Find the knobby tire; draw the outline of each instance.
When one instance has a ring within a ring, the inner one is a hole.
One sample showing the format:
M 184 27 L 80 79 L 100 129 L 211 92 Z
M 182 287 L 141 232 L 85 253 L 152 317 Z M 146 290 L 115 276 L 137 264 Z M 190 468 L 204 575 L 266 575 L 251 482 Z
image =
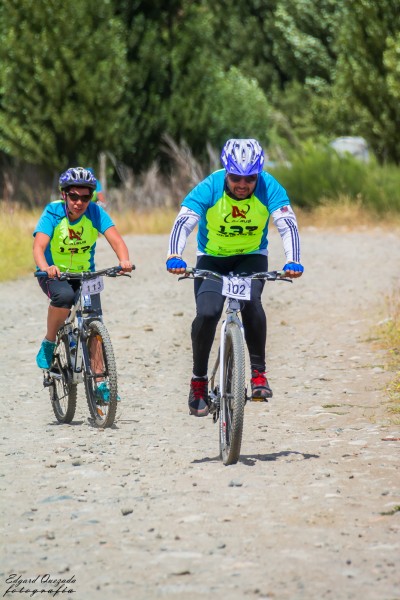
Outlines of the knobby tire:
M 57 344 L 54 352 L 52 364 L 50 371 L 54 373 L 52 377 L 52 383 L 49 388 L 51 402 L 54 413 L 57 419 L 61 423 L 70 423 L 75 415 L 77 400 L 77 385 L 72 383 L 72 370 L 70 357 L 69 342 L 67 335 L 62 329 L 58 335 Z
M 220 447 L 221 457 L 225 465 L 231 465 L 237 463 L 240 455 L 243 427 L 245 401 L 246 397 L 245 380 L 245 351 L 242 333 L 238 325 L 233 323 L 227 325 L 226 334 L 224 359 L 225 395 L 221 398 L 220 417 Z
M 90 358 L 91 366 L 84 369 L 84 379 L 86 396 L 89 410 L 96 426 L 104 428 L 113 426 L 117 410 L 118 393 L 117 386 L 117 372 L 115 359 L 111 341 L 109 334 L 105 326 L 101 321 L 94 320 L 89 323 L 87 330 L 88 335 L 85 342 L 88 350 L 88 354 Z M 96 394 L 97 386 L 102 381 L 107 382 L 109 389 L 109 400 L 106 402 L 101 402 Z

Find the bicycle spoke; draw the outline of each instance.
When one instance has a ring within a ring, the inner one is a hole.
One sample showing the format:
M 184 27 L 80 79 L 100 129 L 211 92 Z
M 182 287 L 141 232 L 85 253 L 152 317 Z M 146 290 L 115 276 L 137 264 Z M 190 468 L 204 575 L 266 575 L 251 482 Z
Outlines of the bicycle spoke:
M 116 366 L 111 341 L 107 330 L 105 326 L 101 321 L 93 320 L 88 327 L 88 335 L 86 343 L 87 347 L 87 355 L 91 363 L 85 366 L 85 371 L 84 376 L 86 396 L 90 413 L 94 421 L 95 425 L 103 428 L 112 426 L 116 415 L 118 398 L 117 389 L 117 377 Z
M 75 415 L 77 396 L 77 386 L 72 383 L 72 371 L 69 359 L 69 343 L 67 335 L 61 330 L 58 339 L 54 354 L 53 363 L 49 373 L 53 383 L 49 386 L 50 397 L 54 413 L 58 421 L 64 423 L 70 423 Z

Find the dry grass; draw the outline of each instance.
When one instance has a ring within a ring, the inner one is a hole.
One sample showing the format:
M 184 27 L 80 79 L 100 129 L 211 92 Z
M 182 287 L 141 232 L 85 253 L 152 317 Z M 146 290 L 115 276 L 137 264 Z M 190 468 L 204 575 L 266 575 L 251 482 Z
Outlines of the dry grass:
M 2 238 L 2 252 L 0 258 L 0 281 L 16 278 L 32 271 L 34 267 L 32 256 L 32 232 L 38 220 L 41 210 L 29 210 L 21 207 L 18 203 L 13 204 L 2 202 L 0 206 L 0 225 L 3 233 Z M 323 229 L 335 229 L 343 231 L 350 231 L 362 229 L 381 228 L 400 229 L 400 216 L 396 218 L 392 214 L 386 218 L 378 218 L 370 212 L 362 208 L 361 204 L 344 197 L 338 202 L 325 202 L 319 207 L 312 211 L 304 211 L 296 209 L 300 229 L 311 227 Z M 119 230 L 122 235 L 133 234 L 168 234 L 170 230 L 178 209 L 171 207 L 156 207 L 137 210 L 122 204 L 122 208 L 109 201 L 109 211 Z M 165 194 L 170 196 L 169 191 Z
M 325 198 L 320 205 L 311 211 L 305 211 L 296 207 L 296 214 L 299 224 L 300 229 L 307 227 L 314 227 L 322 229 L 336 229 L 342 231 L 351 231 L 369 229 L 378 227 L 384 229 L 400 229 L 400 215 L 392 212 L 386 216 L 378 216 L 369 210 L 365 209 L 360 201 L 354 200 L 347 196 L 343 196 L 334 201 Z
M 0 254 L 0 281 L 4 281 L 17 278 L 34 270 L 34 263 L 32 255 L 32 248 L 33 240 L 32 233 L 39 216 L 39 211 L 35 211 L 24 209 L 17 204 L 2 203 L 0 206 L 0 225 L 2 233 L 2 250 Z
M 389 404 L 388 409 L 393 416 L 396 423 L 400 425 L 400 286 L 392 292 L 387 298 L 387 312 L 389 316 L 378 326 L 377 333 L 379 346 L 387 351 L 387 368 L 395 372 L 394 378 L 390 383 L 388 387 Z

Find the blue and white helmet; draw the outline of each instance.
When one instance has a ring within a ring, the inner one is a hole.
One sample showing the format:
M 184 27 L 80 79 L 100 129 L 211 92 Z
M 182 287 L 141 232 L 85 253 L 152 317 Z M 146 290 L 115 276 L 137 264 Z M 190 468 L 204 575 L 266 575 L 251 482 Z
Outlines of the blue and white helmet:
M 249 175 L 258 174 L 263 171 L 264 159 L 264 152 L 258 141 L 254 139 L 229 139 L 224 146 L 221 155 L 221 160 L 222 164 L 228 173 L 245 176 Z
M 60 175 L 59 182 L 60 190 L 63 190 L 72 186 L 78 186 L 87 187 L 93 190 L 96 190 L 97 181 L 93 174 L 89 170 L 82 167 L 69 168 L 69 169 Z

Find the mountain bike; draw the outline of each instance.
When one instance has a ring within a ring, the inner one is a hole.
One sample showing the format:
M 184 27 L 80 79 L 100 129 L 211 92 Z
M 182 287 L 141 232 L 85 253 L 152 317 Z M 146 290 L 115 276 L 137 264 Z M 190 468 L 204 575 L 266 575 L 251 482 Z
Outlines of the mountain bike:
M 77 384 L 84 382 L 86 398 L 90 414 L 96 426 L 102 428 L 111 427 L 114 422 L 117 409 L 118 393 L 116 364 L 110 336 L 104 323 L 99 301 L 94 299 L 104 288 L 103 276 L 112 277 L 131 276 L 122 272 L 122 268 L 118 266 L 91 272 L 72 273 L 68 272 L 61 273 L 59 279 L 80 282 L 75 295 L 75 301 L 67 318 L 57 333 L 56 344 L 50 369 L 44 372 L 44 386 L 49 388 L 51 402 L 55 416 L 60 423 L 70 423 L 74 417 L 77 403 Z M 33 274 L 37 277 L 47 276 L 46 272 L 38 271 Z M 99 392 L 102 386 L 106 386 L 106 394 Z
M 219 418 L 219 437 L 220 457 L 225 465 L 235 464 L 239 460 L 242 439 L 244 416 L 244 408 L 247 401 L 252 400 L 247 395 L 245 380 L 245 343 L 243 326 L 240 318 L 241 302 L 250 300 L 252 279 L 261 279 L 267 281 L 286 281 L 292 283 L 292 279 L 284 278 L 284 271 L 269 271 L 240 276 L 234 275 L 225 276 L 212 271 L 187 267 L 185 275 L 178 280 L 200 278 L 217 280 L 222 282 L 222 294 L 227 298 L 226 319 L 221 323 L 220 342 L 216 360 L 209 379 L 210 389 L 208 398 L 209 412 L 213 417 L 213 422 L 217 423 Z

